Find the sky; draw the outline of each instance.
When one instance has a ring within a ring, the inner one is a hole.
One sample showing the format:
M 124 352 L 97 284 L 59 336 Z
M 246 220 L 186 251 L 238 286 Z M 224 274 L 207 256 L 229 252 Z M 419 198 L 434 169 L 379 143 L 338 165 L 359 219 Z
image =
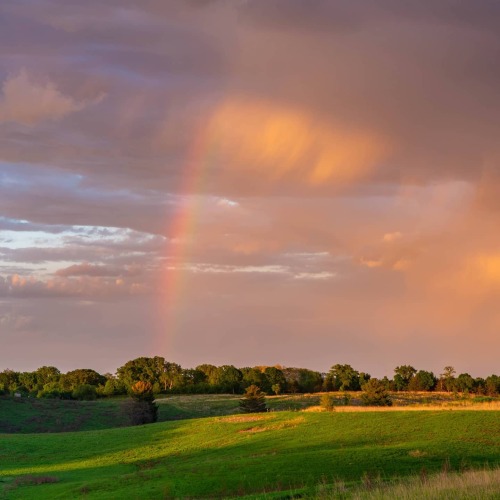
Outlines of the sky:
M 500 332 L 500 89 L 500 3 L 492 0 L 459 1 L 341 0 L 86 0 L 16 0 L 0 5 L 0 369 L 31 370 L 43 365 L 111 372 L 134 357 L 159 355 L 189 368 L 204 363 L 245 366 L 282 364 L 326 371 L 335 363 L 346 363 L 375 376 L 392 375 L 395 367 L 404 363 L 439 374 L 447 364 L 478 377 L 499 372 Z

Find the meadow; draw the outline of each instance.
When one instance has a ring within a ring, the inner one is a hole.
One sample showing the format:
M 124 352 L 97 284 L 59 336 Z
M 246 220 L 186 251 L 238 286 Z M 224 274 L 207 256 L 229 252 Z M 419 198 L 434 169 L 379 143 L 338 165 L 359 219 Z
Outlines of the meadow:
M 0 398 L 0 433 L 30 433 L 63 432 L 94 430 L 127 426 L 129 423 L 121 407 L 125 397 L 104 398 L 96 401 L 83 401 L 29 398 L 9 398 Z M 476 397 L 458 397 L 452 393 L 406 392 L 392 393 L 394 406 L 381 408 L 368 407 L 362 406 L 359 392 L 348 393 L 349 405 L 345 406 L 345 395 L 340 393 L 332 393 L 337 402 L 336 412 L 419 410 L 456 409 L 500 410 L 500 398 Z M 239 414 L 238 403 L 242 395 L 222 394 L 182 395 L 161 396 L 156 400 L 159 405 L 159 422 L 165 421 Z M 314 394 L 288 394 L 277 396 L 266 396 L 266 402 L 270 411 L 320 411 L 320 393 Z
M 228 498 L 240 496 L 251 498 L 372 498 L 390 497 L 399 488 L 414 488 L 416 498 L 425 498 L 422 488 L 446 492 L 484 489 L 484 498 L 499 490 L 500 442 L 500 420 L 496 411 L 435 409 L 431 411 L 325 412 L 312 411 L 314 399 L 305 395 L 270 398 L 269 406 L 277 409 L 294 403 L 311 411 L 275 411 L 262 414 L 237 414 L 233 403 L 239 396 L 175 396 L 159 402 L 161 419 L 180 418 L 179 408 L 183 409 L 185 418 L 142 426 L 102 429 L 110 423 L 103 417 L 86 420 L 86 426 L 96 425 L 96 430 L 73 432 L 25 434 L 20 433 L 0 434 L 0 496 L 9 499 L 97 498 L 134 498 L 149 499 L 172 498 Z M 479 476 L 454 476 L 451 472 L 485 468 L 493 468 Z M 195 418 L 194 408 L 201 408 L 202 418 Z M 164 411 L 169 403 L 178 409 Z M 218 411 L 222 416 L 204 416 Z M 89 403 L 98 408 L 103 401 Z

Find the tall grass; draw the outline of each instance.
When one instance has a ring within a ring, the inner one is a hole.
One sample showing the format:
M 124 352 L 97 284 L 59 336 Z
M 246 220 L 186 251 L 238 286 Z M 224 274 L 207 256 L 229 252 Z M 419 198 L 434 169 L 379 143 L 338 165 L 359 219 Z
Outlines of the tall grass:
M 500 468 L 493 469 L 472 470 L 459 473 L 452 473 L 445 471 L 437 474 L 429 475 L 423 469 L 419 475 L 410 476 L 385 483 L 378 478 L 363 477 L 362 484 L 349 488 L 340 480 L 331 484 L 321 483 L 317 486 L 315 493 L 303 494 L 301 498 L 307 498 L 320 500 L 339 499 L 373 500 L 392 499 L 412 500 L 431 499 L 435 500 L 444 499 L 498 499 L 500 495 Z

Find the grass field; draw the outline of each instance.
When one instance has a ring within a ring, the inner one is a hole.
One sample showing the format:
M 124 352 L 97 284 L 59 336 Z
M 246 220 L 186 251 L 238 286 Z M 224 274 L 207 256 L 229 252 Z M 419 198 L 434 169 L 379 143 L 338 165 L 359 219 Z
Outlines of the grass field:
M 97 401 L 71 401 L 52 399 L 20 398 L 0 398 L 0 433 L 35 433 L 95 430 L 130 425 L 122 409 L 123 398 L 101 399 Z M 333 393 L 339 404 L 334 410 L 338 412 L 371 411 L 458 409 L 500 410 L 500 399 L 482 398 L 459 398 L 447 393 L 393 393 L 394 407 L 381 409 L 361 406 L 360 393 L 350 393 L 351 401 L 349 406 L 342 406 L 342 393 Z M 159 422 L 164 421 L 238 414 L 239 395 L 213 394 L 211 395 L 185 395 L 161 396 L 157 401 L 159 405 Z M 321 394 L 297 394 L 291 395 L 270 396 L 266 398 L 268 408 L 272 411 L 292 411 L 309 410 L 318 411 Z
M 424 469 L 428 475 L 445 469 L 454 470 L 500 465 L 500 420 L 496 411 L 403 411 L 399 412 L 348 413 L 276 412 L 257 415 L 237 415 L 165 422 L 144 426 L 58 434 L 0 434 L 0 475 L 1 495 L 9 499 L 98 498 L 138 498 L 142 499 L 228 497 L 254 494 L 271 498 L 291 498 L 290 491 L 316 495 L 320 486 L 328 493 L 327 485 L 343 484 L 348 494 L 370 477 L 387 481 L 396 476 L 418 475 Z
M 128 425 L 128 421 L 120 408 L 121 400 L 116 399 L 93 401 L 73 401 L 54 399 L 16 398 L 0 398 L 0 433 L 31 433 L 62 432 L 86 430 L 94 430 Z

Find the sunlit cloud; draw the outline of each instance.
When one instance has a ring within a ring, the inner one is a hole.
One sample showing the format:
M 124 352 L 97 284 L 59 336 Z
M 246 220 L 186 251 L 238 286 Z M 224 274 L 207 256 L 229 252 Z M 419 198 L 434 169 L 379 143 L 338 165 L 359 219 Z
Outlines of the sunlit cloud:
M 352 129 L 333 125 L 300 109 L 276 103 L 239 98 L 224 102 L 217 106 L 207 125 L 211 162 L 216 164 L 224 176 L 241 178 L 252 176 L 251 183 L 269 187 L 277 183 L 303 183 L 310 186 L 328 184 L 341 186 L 365 177 L 384 159 L 390 149 L 388 140 L 374 132 Z

